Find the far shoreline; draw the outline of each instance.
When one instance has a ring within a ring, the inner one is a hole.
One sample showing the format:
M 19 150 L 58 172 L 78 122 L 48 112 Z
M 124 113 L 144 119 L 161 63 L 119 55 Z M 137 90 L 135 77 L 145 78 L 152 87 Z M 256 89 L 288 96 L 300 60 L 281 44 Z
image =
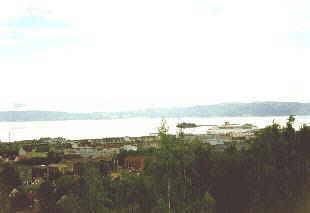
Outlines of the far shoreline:
M 123 117 L 116 118 L 112 118 L 92 119 L 69 119 L 49 120 L 13 120 L 15 121 L 9 120 L 0 120 L 0 123 L 16 123 L 21 122 L 19 123 L 36 122 L 54 122 L 75 121 L 100 121 L 119 120 L 148 119 L 210 119 L 208 118 L 213 119 L 234 118 L 263 118 L 272 117 L 277 118 L 284 117 L 288 117 L 291 115 L 248 115 L 236 116 L 233 115 L 229 116 L 187 116 L 181 117 L 183 116 L 177 117 L 175 116 L 157 117 L 142 116 L 136 117 L 131 117 L 121 118 Z M 294 115 L 296 118 L 301 117 L 310 117 L 310 114 L 307 114 L 303 115 Z

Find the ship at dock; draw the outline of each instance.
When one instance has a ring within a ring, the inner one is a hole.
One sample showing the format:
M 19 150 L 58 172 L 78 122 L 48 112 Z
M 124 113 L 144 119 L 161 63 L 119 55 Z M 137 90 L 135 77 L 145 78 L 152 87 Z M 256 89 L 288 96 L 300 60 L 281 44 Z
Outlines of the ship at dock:
M 241 130 L 239 131 L 246 130 L 257 130 L 258 128 L 258 127 L 254 125 L 249 123 L 244 124 L 240 125 L 242 124 L 231 124 L 230 122 L 226 122 L 222 125 L 214 125 L 212 128 L 208 129 L 213 131 L 220 130 Z
M 214 146 L 216 151 L 222 151 L 228 147 L 233 143 L 236 147 L 238 149 L 248 148 L 248 143 L 244 143 L 255 136 L 255 134 L 259 129 L 258 127 L 250 123 L 240 124 L 235 124 L 228 122 L 223 123 L 225 124 L 215 125 L 216 124 L 201 125 L 193 123 L 184 123 L 184 122 L 177 125 L 177 129 L 178 127 L 182 133 L 183 140 L 189 142 L 197 140 L 204 144 L 209 144 Z
M 234 135 L 252 134 L 258 130 L 259 128 L 256 126 L 250 123 L 240 124 L 236 124 L 228 122 L 223 123 L 225 124 L 215 125 L 216 124 L 201 125 L 193 123 L 183 123 L 185 122 L 178 124 L 177 127 L 178 128 L 185 130 L 187 133 L 186 129 L 188 129 L 188 131 L 193 133 L 197 130 L 199 130 L 200 134 L 203 132 L 205 133 L 203 134 L 220 135 L 225 134 L 225 135 L 229 134 Z

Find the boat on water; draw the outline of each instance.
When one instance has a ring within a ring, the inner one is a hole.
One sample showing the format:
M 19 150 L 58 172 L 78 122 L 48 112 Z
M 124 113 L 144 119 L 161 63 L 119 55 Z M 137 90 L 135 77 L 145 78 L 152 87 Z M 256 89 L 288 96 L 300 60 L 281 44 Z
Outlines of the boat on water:
M 258 127 L 254 125 L 249 123 L 243 124 L 233 124 L 229 122 L 225 122 L 224 124 L 218 125 L 213 125 L 215 124 L 209 125 L 200 125 L 193 123 L 186 123 L 182 122 L 184 123 L 179 123 L 177 126 L 177 128 L 186 129 L 198 129 L 198 127 L 208 127 L 207 132 L 207 134 L 218 134 L 237 133 L 249 133 L 258 130 Z
M 257 129 L 257 126 L 253 125 L 254 124 L 247 123 L 242 125 L 238 124 L 231 124 L 228 122 L 226 122 L 222 125 L 218 125 L 212 128 L 213 129 Z
M 208 130 L 209 133 L 220 133 L 237 132 L 253 132 L 259 129 L 258 128 L 258 127 L 254 125 L 249 123 L 243 124 L 232 124 L 228 122 L 225 122 L 225 123 L 221 125 L 217 125 L 209 129 Z

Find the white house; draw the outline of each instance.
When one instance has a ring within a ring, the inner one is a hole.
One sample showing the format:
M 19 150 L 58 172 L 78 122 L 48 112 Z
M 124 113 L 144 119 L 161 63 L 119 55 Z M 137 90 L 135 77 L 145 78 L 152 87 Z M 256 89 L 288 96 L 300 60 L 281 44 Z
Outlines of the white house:
M 19 150 L 18 155 L 21 156 L 26 156 L 27 153 L 23 148 L 22 146 Z
M 137 151 L 138 147 L 137 149 L 137 146 L 129 145 L 125 145 L 123 146 L 119 149 L 126 151 Z

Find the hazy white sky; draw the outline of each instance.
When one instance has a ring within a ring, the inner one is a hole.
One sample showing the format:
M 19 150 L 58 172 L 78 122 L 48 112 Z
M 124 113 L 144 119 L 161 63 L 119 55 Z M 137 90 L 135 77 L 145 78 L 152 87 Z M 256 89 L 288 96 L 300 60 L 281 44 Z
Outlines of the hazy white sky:
M 310 101 L 309 67 L 310 47 L 310 1 L 304 0 L 233 0 L 116 0 L 110 1 L 96 0 L 1 0 L 0 5 L 0 109 L 46 109 L 76 111 L 104 111 L 163 106 L 183 106 L 227 102 L 246 102 L 272 100 L 277 101 Z M 20 102 L 27 106 L 18 105 Z

